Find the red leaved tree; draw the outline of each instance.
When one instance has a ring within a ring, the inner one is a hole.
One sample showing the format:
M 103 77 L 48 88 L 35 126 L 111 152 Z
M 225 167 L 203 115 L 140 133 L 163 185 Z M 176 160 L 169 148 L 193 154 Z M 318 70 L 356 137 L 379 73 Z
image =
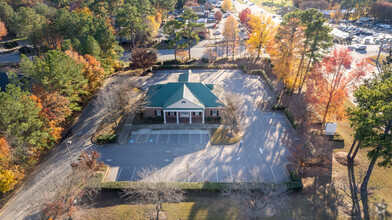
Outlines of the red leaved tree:
M 134 50 L 133 48 L 131 55 L 132 65 L 136 67 L 144 69 L 143 70 L 144 73 L 145 71 L 145 69 L 150 67 L 156 63 L 157 59 L 157 52 L 154 50 L 143 48 L 135 48 Z
M 217 22 L 218 23 L 222 20 L 223 14 L 219 9 L 218 11 L 216 11 L 214 15 L 215 19 Z
M 335 119 L 336 120 L 342 120 L 345 116 L 344 103 L 349 94 L 355 87 L 356 83 L 363 79 L 366 74 L 372 70 L 368 59 L 363 59 L 353 60 L 351 53 L 347 47 L 339 49 L 335 48 L 331 54 L 323 59 L 321 63 L 316 65 L 312 74 L 307 82 L 307 92 L 306 90 L 307 101 L 311 104 L 318 115 L 322 116 L 322 128 L 323 128 L 327 120 Z
M 244 9 L 240 12 L 239 13 L 239 18 L 241 23 L 245 25 L 248 25 L 248 23 L 250 20 L 250 16 L 252 13 L 250 8 L 248 7 Z

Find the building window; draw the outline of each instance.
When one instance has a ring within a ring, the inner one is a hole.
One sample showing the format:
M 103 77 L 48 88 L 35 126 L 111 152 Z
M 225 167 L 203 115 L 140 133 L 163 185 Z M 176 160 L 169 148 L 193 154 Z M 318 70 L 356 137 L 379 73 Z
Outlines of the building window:
M 160 110 L 155 110 L 155 115 L 158 116 L 162 116 L 162 111 Z
M 198 116 L 200 116 L 200 112 L 193 112 L 193 115 Z
M 211 115 L 214 116 L 218 116 L 218 110 L 211 110 Z
M 169 116 L 177 115 L 176 114 L 176 112 L 168 112 Z

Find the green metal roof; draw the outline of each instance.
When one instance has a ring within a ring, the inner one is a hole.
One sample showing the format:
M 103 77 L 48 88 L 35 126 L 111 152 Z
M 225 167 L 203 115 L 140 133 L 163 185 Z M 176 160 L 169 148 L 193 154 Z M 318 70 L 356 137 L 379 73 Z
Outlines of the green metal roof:
M 202 83 L 198 82 L 180 82 L 176 83 L 168 83 L 165 85 L 159 84 L 150 86 L 147 92 L 147 99 L 149 102 L 148 107 L 160 107 L 164 108 L 182 99 L 186 99 L 201 107 L 199 109 L 203 109 L 207 107 L 220 107 L 224 106 L 224 101 L 217 97 L 222 97 L 222 94 L 218 95 L 213 92 L 218 92 L 222 93 L 222 90 L 216 90 L 215 87 L 210 84 L 206 85 Z

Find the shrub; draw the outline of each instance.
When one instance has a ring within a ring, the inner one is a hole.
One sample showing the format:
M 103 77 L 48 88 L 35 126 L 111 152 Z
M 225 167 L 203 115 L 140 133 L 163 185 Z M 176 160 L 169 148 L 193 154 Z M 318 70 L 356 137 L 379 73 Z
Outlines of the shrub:
M 157 60 L 156 65 L 164 65 L 164 61 L 162 60 Z
M 205 120 L 210 121 L 213 119 L 211 117 L 206 117 L 208 118 Z
M 24 46 L 20 48 L 19 49 L 18 51 L 23 54 L 32 53 L 33 53 L 33 49 L 32 48 L 27 46 Z
M 247 69 L 246 65 L 240 65 L 239 68 L 245 73 L 247 73 Z
M 116 139 L 116 135 L 114 134 L 102 134 L 98 136 L 97 141 L 99 143 L 115 143 Z
M 194 58 L 190 59 L 189 59 L 184 63 L 189 64 L 190 64 L 196 61 L 196 59 Z
M 201 60 L 203 61 L 201 62 L 208 63 L 209 61 L 209 59 L 205 57 L 204 56 Z
M 273 105 L 271 109 L 274 110 L 284 110 L 287 108 L 285 106 L 281 105 Z
M 178 60 L 173 59 L 171 60 L 164 60 L 162 65 L 168 65 L 177 64 L 181 63 L 181 61 L 177 59 Z
M 302 180 L 296 180 L 298 181 L 294 181 L 286 183 L 286 186 L 288 190 L 302 190 L 303 188 Z
M 300 177 L 297 170 L 292 170 L 290 173 L 291 182 L 292 181 L 298 181 L 302 179 Z
M 221 117 L 218 116 L 217 119 L 219 121 L 221 121 Z
M 4 44 L 4 48 L 7 49 L 11 49 L 19 45 L 18 44 L 16 41 L 11 41 L 13 42 L 7 42 Z

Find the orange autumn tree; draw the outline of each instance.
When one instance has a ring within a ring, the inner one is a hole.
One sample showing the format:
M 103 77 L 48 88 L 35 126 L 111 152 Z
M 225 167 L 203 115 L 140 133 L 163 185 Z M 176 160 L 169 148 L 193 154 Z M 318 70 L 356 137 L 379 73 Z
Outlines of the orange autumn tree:
M 72 58 L 75 62 L 79 64 L 83 64 L 83 73 L 86 79 L 88 79 L 87 91 L 91 94 L 95 93 L 95 92 L 99 87 L 102 83 L 104 78 L 105 78 L 105 72 L 102 66 L 101 67 L 101 62 L 99 61 L 94 57 L 90 55 L 86 54 L 84 57 L 78 54 L 77 52 L 71 49 L 64 52 Z
M 5 193 L 13 189 L 18 182 L 19 180 L 23 178 L 23 174 L 18 170 L 18 166 L 12 164 L 11 157 L 11 149 L 6 140 L 2 137 L 0 137 L 0 168 L 1 166 L 0 173 L 0 191 L 1 193 Z
M 45 90 L 42 86 L 38 85 L 33 85 L 32 90 L 34 94 L 31 98 L 37 102 L 37 106 L 41 108 L 40 115 L 44 120 L 45 124 L 45 129 L 47 129 L 52 137 L 54 141 L 56 141 L 61 138 L 61 133 L 63 129 L 61 125 L 72 112 L 70 108 L 69 109 L 70 102 L 68 98 L 63 96 L 57 92 L 50 93 Z
M 327 120 L 342 120 L 345 116 L 345 112 L 344 103 L 350 92 L 354 89 L 356 84 L 360 82 L 367 73 L 371 71 L 369 60 L 364 58 L 363 59 L 353 60 L 350 50 L 346 47 L 338 49 L 335 48 L 331 54 L 323 59 L 321 63 L 316 65 L 312 74 L 307 81 L 307 92 L 306 90 L 307 101 L 311 104 L 318 115 L 322 116 L 322 128 L 324 127 Z
M 6 28 L 4 22 L 1 21 L 1 18 L 0 20 L 0 39 L 1 41 L 2 37 L 6 36 L 8 33 Z

